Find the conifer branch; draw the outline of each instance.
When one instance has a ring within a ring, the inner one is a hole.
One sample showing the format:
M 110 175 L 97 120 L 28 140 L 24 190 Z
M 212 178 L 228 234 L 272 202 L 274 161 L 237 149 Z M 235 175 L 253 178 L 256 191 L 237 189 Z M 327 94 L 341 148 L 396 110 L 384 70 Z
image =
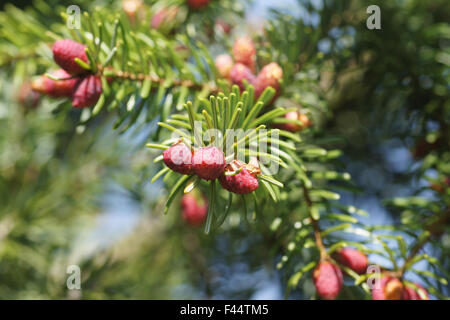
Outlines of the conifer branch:
M 107 77 L 111 77 L 124 80 L 128 80 L 141 82 L 149 79 L 152 83 L 161 84 L 165 83 L 168 80 L 154 75 L 139 73 L 134 73 L 126 71 L 111 69 L 113 68 L 102 68 L 99 65 L 99 73 Z M 219 89 L 215 84 L 209 83 L 197 83 L 191 80 L 171 79 L 170 82 L 173 86 L 178 86 L 200 91 L 205 90 L 213 94 L 218 93 Z

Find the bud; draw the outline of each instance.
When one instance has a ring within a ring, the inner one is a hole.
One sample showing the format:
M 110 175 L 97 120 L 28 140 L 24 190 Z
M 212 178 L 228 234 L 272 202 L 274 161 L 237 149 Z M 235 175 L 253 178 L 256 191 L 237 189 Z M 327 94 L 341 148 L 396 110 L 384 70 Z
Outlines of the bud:
M 53 55 L 55 62 L 62 68 L 69 73 L 73 75 L 82 74 L 87 72 L 79 65 L 75 62 L 75 58 L 77 58 L 87 63 L 88 63 L 88 59 L 85 50 L 86 46 L 70 39 L 63 39 L 55 42 L 52 47 Z
M 20 105 L 26 108 L 32 108 L 30 109 L 36 108 L 39 102 L 40 98 L 40 93 L 32 89 L 32 85 L 30 81 L 24 81 L 19 90 L 17 96 L 17 100 Z
M 343 284 L 343 278 L 342 273 L 339 267 L 332 263 L 327 261 L 323 261 L 315 268 L 313 273 L 314 283 L 317 291 L 320 297 L 327 300 L 332 300 L 336 299 L 340 292 L 342 288 Z
M 372 300 L 401 300 L 403 292 L 403 286 L 401 282 L 398 278 L 395 278 L 387 276 L 382 276 L 379 282 L 379 288 L 372 288 Z
M 243 82 L 244 78 L 249 84 L 253 84 L 255 77 L 254 75 L 248 67 L 243 64 L 239 63 L 238 63 L 233 66 L 233 67 L 230 72 L 230 78 L 233 84 L 237 84 L 241 90 L 241 91 L 245 90 L 245 86 Z
M 218 56 L 217 56 L 215 60 L 215 65 L 219 73 L 223 78 L 227 78 L 227 80 L 230 76 L 230 72 L 233 67 L 233 60 L 230 55 L 226 54 L 222 54 Z
M 199 196 L 193 192 L 189 192 L 191 193 L 184 194 L 181 201 L 182 215 L 183 219 L 191 226 L 196 227 L 201 226 L 204 222 L 207 216 L 208 210 L 208 206 L 206 198 L 202 196 Z
M 63 69 L 59 69 L 51 73 L 52 76 L 59 79 L 66 79 L 68 80 L 53 80 L 44 75 L 36 79 L 32 83 L 32 89 L 37 92 L 54 98 L 61 97 L 71 97 L 79 78 L 67 79 L 73 76 L 68 73 Z
M 284 115 L 284 118 L 288 120 L 297 120 L 303 123 L 300 125 L 296 123 L 283 123 L 274 125 L 274 127 L 287 131 L 294 132 L 298 132 L 306 129 L 311 126 L 312 126 L 312 122 L 306 114 L 296 111 L 290 111 Z
M 173 145 L 167 149 L 163 153 L 163 160 L 167 167 L 176 172 L 183 174 L 189 174 L 187 175 L 193 174 L 192 161 L 192 152 L 190 148 L 185 144 L 180 142 Z
M 141 0 L 123 0 L 122 2 L 122 6 L 123 10 L 128 17 L 132 24 L 136 23 L 136 18 L 138 15 L 140 16 L 139 12 L 143 12 L 141 10 L 143 6 L 143 1 Z
M 223 20 L 219 18 L 215 21 L 215 28 L 219 29 L 224 33 L 228 35 L 231 31 L 231 25 L 226 22 Z
M 214 180 L 223 174 L 226 166 L 225 155 L 219 148 L 212 146 L 205 147 L 199 148 L 195 150 L 192 159 L 192 167 L 196 175 L 202 179 L 207 180 Z
M 340 263 L 348 267 L 357 273 L 362 274 L 366 273 L 368 265 L 368 260 L 365 254 L 364 254 L 358 250 L 351 248 L 345 248 L 338 251 L 338 258 Z
M 239 63 L 243 64 L 249 68 L 253 73 L 255 70 L 256 50 L 252 39 L 246 35 L 235 40 L 232 51 L 233 53 L 234 60 Z
M 273 62 L 262 68 L 255 80 L 254 84 L 255 88 L 255 96 L 258 97 L 263 93 L 266 88 L 270 86 L 276 90 L 276 92 L 272 102 L 273 103 L 275 99 L 279 96 L 280 92 L 280 82 L 283 77 L 283 72 L 280 66 L 277 63 Z
M 201 9 L 205 7 L 209 4 L 210 0 L 187 0 L 187 3 L 190 8 L 195 9 Z
M 402 298 L 404 300 L 429 300 L 429 296 L 427 290 L 423 288 L 423 287 L 416 283 L 413 283 L 417 286 L 417 290 L 409 287 L 407 286 L 404 287 Z M 421 294 L 418 293 L 420 292 Z
M 100 78 L 94 75 L 88 75 L 80 80 L 77 85 L 74 92 L 72 99 L 72 105 L 76 108 L 82 108 L 91 106 L 95 104 L 98 100 L 102 92 L 102 86 Z
M 173 21 L 176 17 L 178 12 L 178 7 L 174 6 L 170 6 L 166 8 L 162 8 L 153 15 L 151 22 L 151 27 L 157 29 L 166 25 Z
M 260 168 L 250 164 L 246 164 L 234 159 L 234 161 L 226 166 L 226 172 L 234 172 L 240 169 L 241 171 L 236 174 L 231 176 L 221 175 L 219 178 L 220 185 L 225 189 L 231 192 L 238 194 L 247 194 L 252 192 L 256 190 L 259 186 L 257 175 L 261 173 Z

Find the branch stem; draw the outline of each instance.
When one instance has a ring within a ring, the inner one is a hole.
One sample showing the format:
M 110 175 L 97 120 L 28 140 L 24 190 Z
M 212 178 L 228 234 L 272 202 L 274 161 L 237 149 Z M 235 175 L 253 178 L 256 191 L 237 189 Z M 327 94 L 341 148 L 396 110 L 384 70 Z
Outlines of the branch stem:
M 320 260 L 322 261 L 327 259 L 328 255 L 322 239 L 321 232 L 318 222 L 312 215 L 311 212 L 311 208 L 313 204 L 310 197 L 309 192 L 309 191 L 303 183 L 303 191 L 305 199 L 308 209 L 309 216 L 314 230 L 315 241 L 320 253 Z
M 167 80 L 157 76 L 148 74 L 138 73 L 137 74 L 121 70 L 103 69 L 99 65 L 99 73 L 103 74 L 107 70 L 107 77 L 119 78 L 124 80 L 139 81 L 149 80 L 153 83 L 161 84 Z M 208 88 L 210 93 L 216 93 L 220 90 L 218 87 L 210 83 L 197 83 L 193 81 L 189 80 L 174 79 L 171 83 L 175 86 L 181 86 L 190 88 L 196 90 L 202 90 Z

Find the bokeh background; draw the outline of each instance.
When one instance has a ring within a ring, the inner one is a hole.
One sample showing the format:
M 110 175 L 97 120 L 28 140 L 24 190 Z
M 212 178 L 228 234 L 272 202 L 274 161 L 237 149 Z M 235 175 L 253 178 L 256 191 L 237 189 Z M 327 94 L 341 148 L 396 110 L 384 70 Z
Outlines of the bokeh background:
M 38 71 L 1 57 L 0 79 L 0 299 L 165 299 L 216 298 L 283 299 L 285 291 L 285 274 L 275 268 L 281 256 L 277 241 L 262 224 L 246 225 L 237 222 L 206 235 L 182 222 L 179 206 L 166 215 L 162 213 L 166 192 L 161 181 L 150 185 L 154 154 L 142 147 L 156 128 L 156 123 L 138 123 L 123 135 L 112 129 L 114 118 L 106 116 L 82 128 L 77 125 L 79 114 L 56 108 L 61 102 L 43 98 L 35 109 L 18 97 L 28 76 Z M 386 205 L 385 200 L 419 194 L 432 200 L 436 195 L 420 170 L 422 161 L 413 155 L 417 140 L 436 130 L 449 130 L 442 123 L 449 123 L 450 10 L 448 1 L 383 1 L 378 4 L 382 10 L 382 29 L 375 31 L 365 28 L 366 7 L 376 1 L 326 1 L 330 6 L 324 6 L 324 1 L 261 0 L 244 3 L 246 26 L 233 26 L 233 35 L 260 28 L 274 15 L 286 15 L 302 20 L 312 28 L 329 26 L 316 44 L 319 51 L 332 60 L 335 66 L 328 95 L 333 115 L 324 127 L 328 134 L 338 137 L 337 146 L 343 150 L 341 170 L 350 172 L 358 192 L 344 191 L 340 201 L 371 213 L 361 221 L 367 224 L 395 224 L 401 220 L 400 214 Z M 82 290 L 68 290 L 66 267 L 73 264 L 81 267 Z M 21 15 L 12 5 L 25 9 L 33 6 L 33 1 L 2 2 L 2 15 Z M 290 298 L 306 298 L 314 291 L 312 281 L 307 279 L 298 290 L 291 292 Z M 107 6 L 120 7 L 120 1 L 81 1 L 80 7 Z M 426 115 L 423 111 L 442 104 L 447 113 Z M 47 1 L 57 10 L 78 1 Z M 440 238 L 448 255 L 450 236 L 447 232 Z M 448 295 L 450 287 L 438 283 L 443 293 Z M 58 19 L 57 11 L 47 22 Z M 441 262 L 449 269 L 448 257 Z M 436 172 L 429 170 L 426 175 L 437 176 Z M 8 46 L 2 44 L 1 50 L 7 53 Z M 427 271 L 425 262 L 417 267 Z M 449 148 L 448 141 L 444 141 L 443 148 Z M 374 255 L 370 261 L 379 262 Z

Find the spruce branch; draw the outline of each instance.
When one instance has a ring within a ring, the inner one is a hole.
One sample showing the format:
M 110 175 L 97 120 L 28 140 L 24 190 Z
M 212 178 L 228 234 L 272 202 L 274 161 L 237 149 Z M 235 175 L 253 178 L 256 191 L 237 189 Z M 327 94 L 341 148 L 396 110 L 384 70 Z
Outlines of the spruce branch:
M 209 100 L 203 99 L 198 103 L 187 102 L 184 107 L 187 115 L 174 114 L 164 122 L 159 122 L 160 126 L 184 137 L 188 142 L 193 153 L 205 146 L 213 146 L 223 149 L 223 152 L 232 152 L 225 155 L 226 163 L 232 167 L 237 159 L 244 162 L 245 167 L 234 167 L 222 175 L 229 178 L 239 175 L 244 169 L 257 177 L 262 185 L 274 200 L 278 200 L 278 189 L 283 187 L 283 183 L 270 176 L 261 159 L 272 161 L 285 166 L 284 161 L 280 158 L 283 149 L 292 147 L 289 141 L 278 145 L 279 139 L 277 135 L 269 133 L 271 143 L 267 145 L 267 151 L 261 151 L 258 144 L 255 150 L 249 150 L 255 147 L 255 143 L 261 142 L 266 143 L 265 139 L 258 139 L 266 137 L 267 132 L 261 132 L 266 126 L 262 124 L 251 124 L 251 120 L 257 116 L 266 102 L 258 101 L 249 106 L 251 100 L 247 99 L 248 92 L 244 91 L 237 100 L 236 93 L 237 86 L 233 86 L 231 93 L 227 97 L 222 93 L 216 96 L 211 95 Z M 213 220 L 212 212 L 216 208 L 215 201 L 209 205 L 208 219 L 206 225 L 206 233 L 210 230 Z M 203 135 L 207 129 L 223 133 L 223 137 L 210 136 L 207 144 Z M 146 146 L 162 149 L 171 147 L 168 145 L 151 143 Z M 236 131 L 240 136 L 234 136 L 232 141 L 226 137 L 231 131 L 237 129 L 242 131 Z M 180 179 L 170 194 L 171 200 L 176 193 Z M 265 92 L 265 97 L 273 93 L 273 89 L 267 88 Z M 211 196 L 215 196 L 217 192 L 215 187 L 211 185 Z M 239 126 L 239 118 L 244 118 L 243 128 Z M 260 191 L 258 189 L 254 197 L 258 201 Z M 160 177 L 164 173 L 160 172 L 156 175 Z M 242 110 L 246 110 L 246 114 L 242 114 Z M 228 204 L 226 212 L 231 208 Z M 194 123 L 199 120 L 199 126 Z M 187 129 L 189 133 L 181 131 Z M 214 184 L 214 181 L 208 184 Z

